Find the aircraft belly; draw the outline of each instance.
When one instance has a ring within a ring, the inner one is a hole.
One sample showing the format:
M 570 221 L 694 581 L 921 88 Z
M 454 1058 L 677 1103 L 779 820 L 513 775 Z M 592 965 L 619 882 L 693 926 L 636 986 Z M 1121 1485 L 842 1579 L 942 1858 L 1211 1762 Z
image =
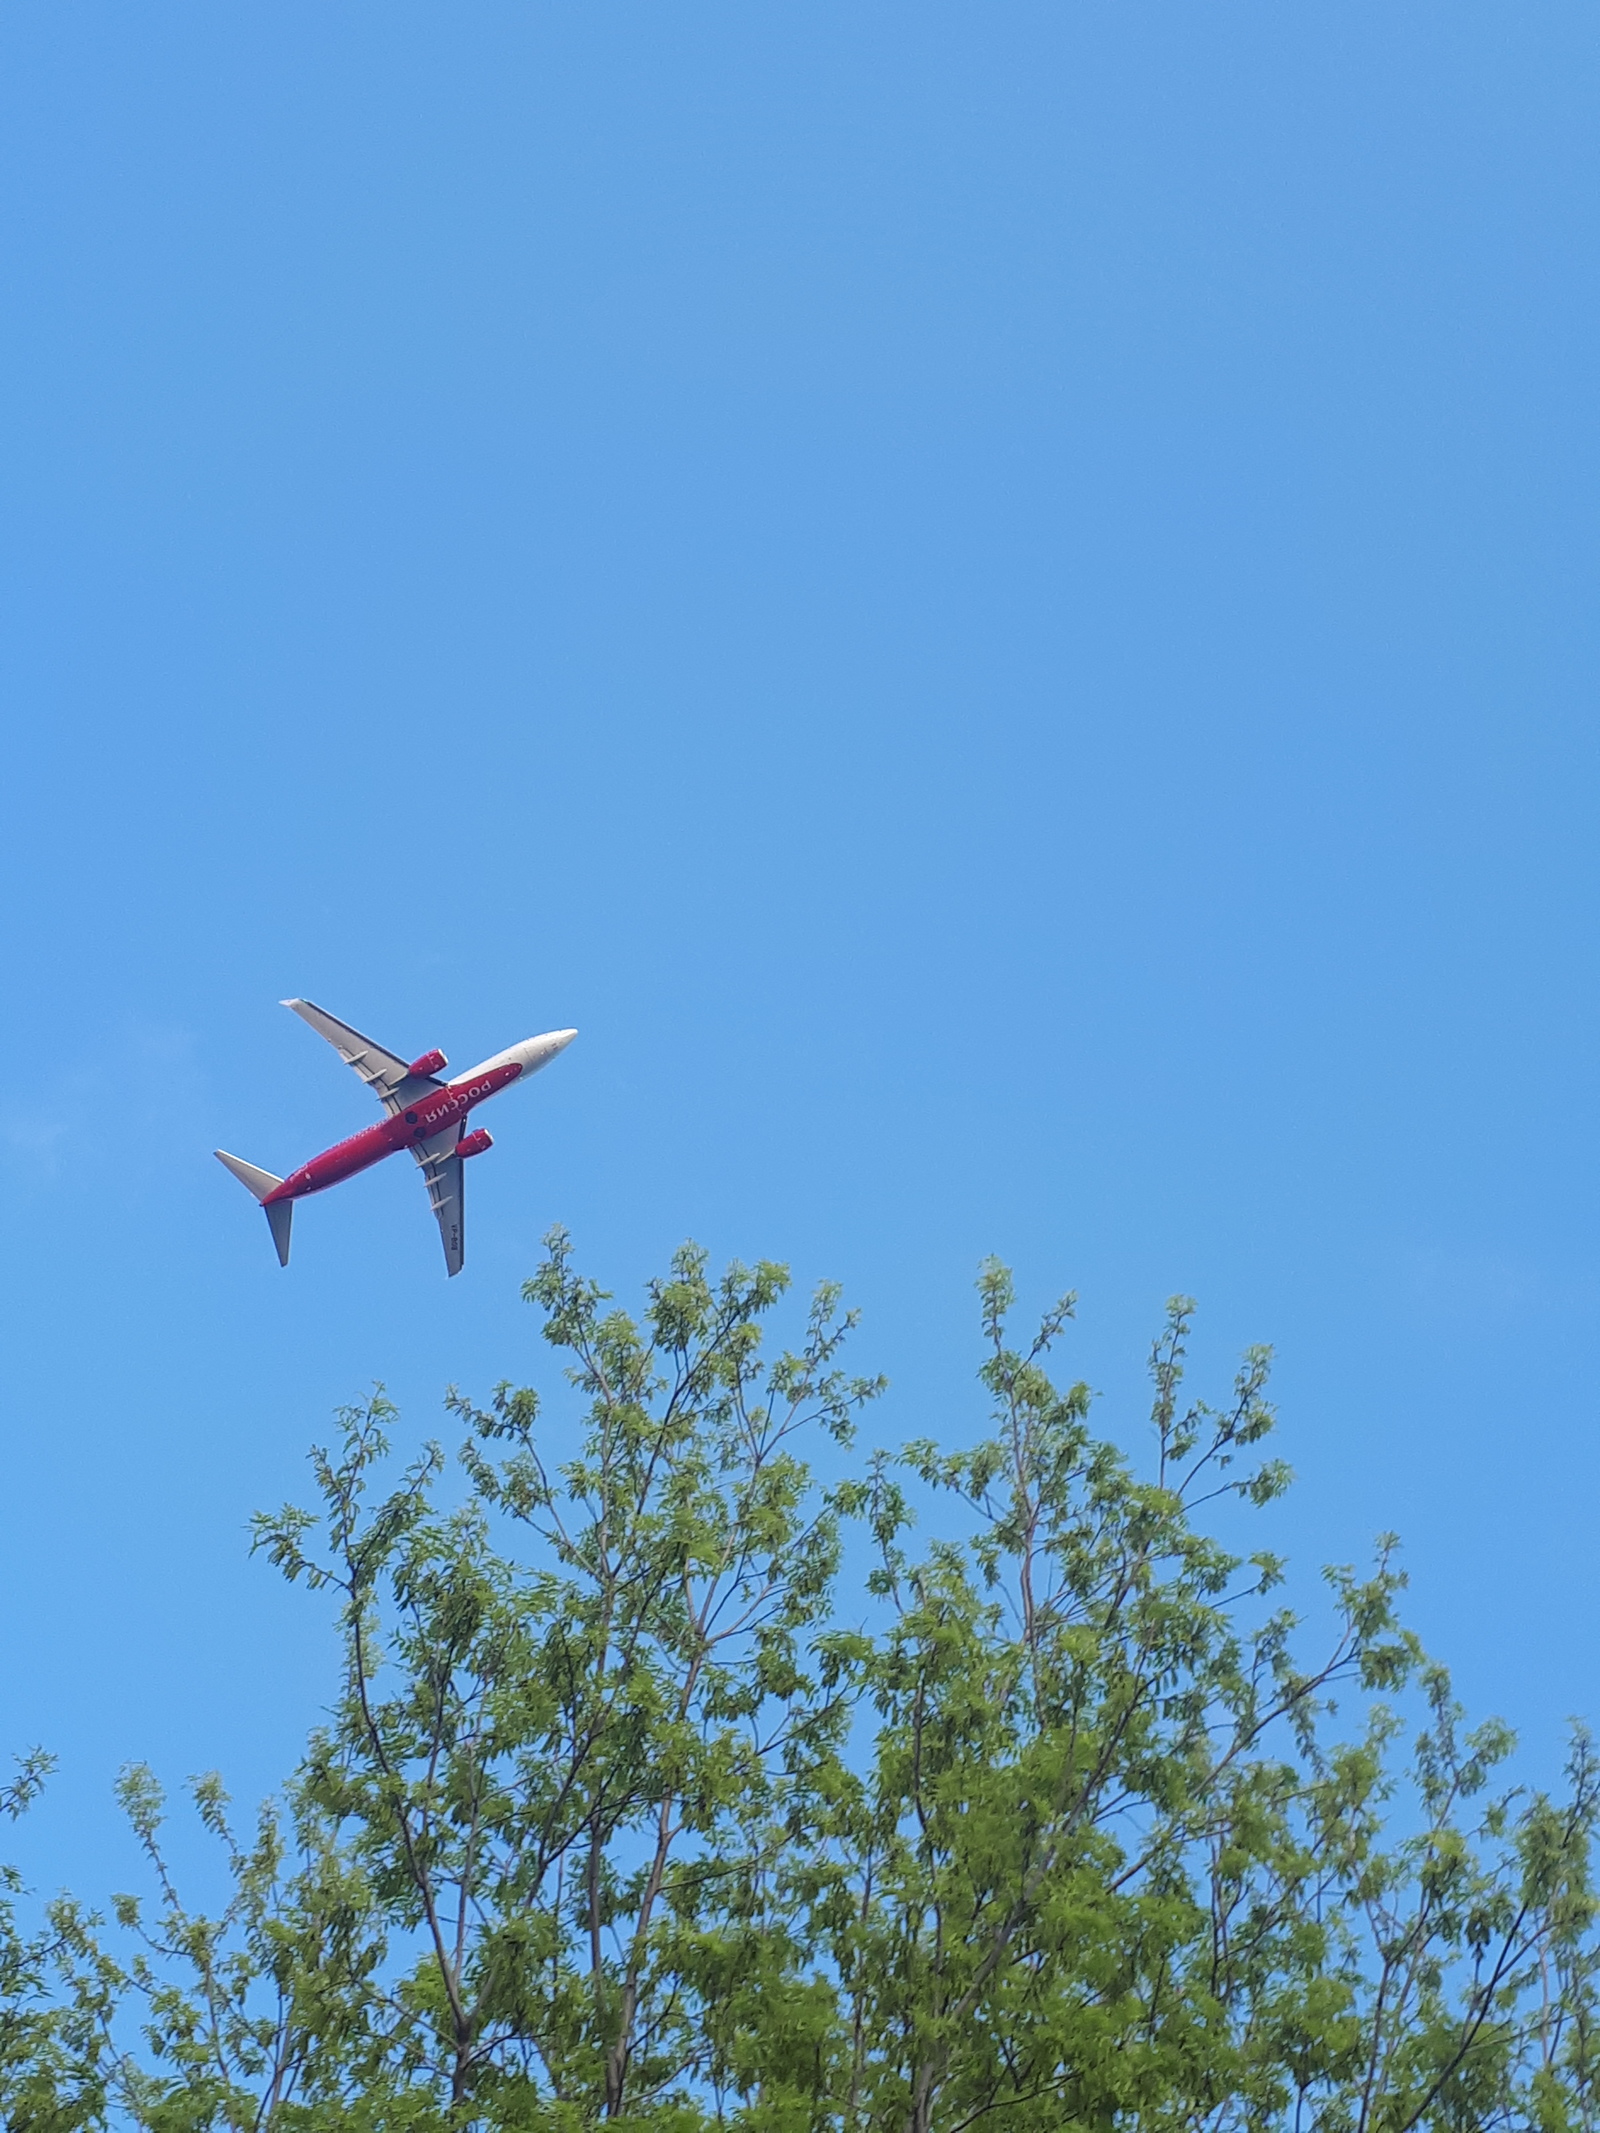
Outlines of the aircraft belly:
M 396 1145 L 385 1124 L 368 1129 L 314 1158 L 305 1167 L 306 1191 L 317 1191 L 336 1184 L 381 1160 L 394 1151 Z

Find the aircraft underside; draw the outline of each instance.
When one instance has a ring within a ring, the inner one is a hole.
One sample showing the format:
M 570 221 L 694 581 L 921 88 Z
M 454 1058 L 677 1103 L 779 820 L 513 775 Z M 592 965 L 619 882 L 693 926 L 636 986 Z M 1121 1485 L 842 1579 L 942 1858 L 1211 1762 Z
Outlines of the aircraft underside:
M 329 1043 L 381 1100 L 388 1117 L 318 1155 L 284 1179 L 219 1149 L 216 1155 L 262 1204 L 281 1266 L 288 1264 L 294 1203 L 407 1148 L 420 1167 L 439 1228 L 449 1276 L 457 1275 L 464 1263 L 464 1163 L 493 1144 L 486 1130 L 464 1130 L 472 1108 L 537 1070 L 563 1050 L 577 1032 L 566 1029 L 523 1041 L 448 1082 L 440 1078 L 449 1061 L 435 1049 L 408 1063 L 306 999 L 284 1001 Z

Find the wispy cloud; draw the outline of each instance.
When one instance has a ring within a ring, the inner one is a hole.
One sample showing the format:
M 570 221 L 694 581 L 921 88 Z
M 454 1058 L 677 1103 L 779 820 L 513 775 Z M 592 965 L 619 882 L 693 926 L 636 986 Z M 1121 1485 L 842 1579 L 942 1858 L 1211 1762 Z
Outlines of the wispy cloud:
M 0 1166 L 12 1186 L 41 1188 L 64 1180 L 81 1167 L 102 1162 L 113 1142 L 161 1130 L 175 1113 L 199 1103 L 207 1079 L 197 1060 L 195 1034 L 175 1026 L 142 1021 L 127 1024 L 85 1043 L 80 1054 L 41 1074 L 0 1082 Z
M 1558 1263 L 1504 1246 L 1452 1244 L 1405 1248 L 1394 1256 L 1390 1276 L 1395 1300 L 1433 1319 L 1459 1324 L 1463 1322 L 1505 1324 L 1553 1316 L 1589 1316 L 1600 1310 L 1600 1267 L 1590 1263 Z

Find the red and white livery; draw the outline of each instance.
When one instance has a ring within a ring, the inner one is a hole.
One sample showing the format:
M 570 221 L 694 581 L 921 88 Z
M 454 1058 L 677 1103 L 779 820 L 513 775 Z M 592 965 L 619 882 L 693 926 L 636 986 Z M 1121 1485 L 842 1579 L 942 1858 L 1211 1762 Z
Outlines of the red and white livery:
M 450 1080 L 441 1079 L 449 1062 L 438 1049 L 406 1062 L 306 999 L 282 1002 L 322 1035 L 380 1098 L 387 1117 L 309 1160 L 284 1179 L 219 1149 L 215 1155 L 262 1203 L 281 1264 L 288 1265 L 293 1202 L 322 1190 L 406 1148 L 422 1170 L 441 1233 L 448 1272 L 453 1277 L 464 1264 L 463 1163 L 493 1145 L 487 1130 L 465 1131 L 466 1116 L 477 1105 L 536 1072 L 564 1049 L 578 1033 L 570 1028 L 530 1038 L 499 1053 Z

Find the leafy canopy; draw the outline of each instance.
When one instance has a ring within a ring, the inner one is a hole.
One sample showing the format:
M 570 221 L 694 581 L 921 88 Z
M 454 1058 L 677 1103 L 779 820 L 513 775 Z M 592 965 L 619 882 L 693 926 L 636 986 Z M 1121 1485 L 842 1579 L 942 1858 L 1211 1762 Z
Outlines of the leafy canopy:
M 312 1459 L 319 1503 L 258 1520 L 255 1544 L 286 1576 L 331 1600 L 340 1649 L 337 1696 L 285 1793 L 241 1836 L 214 1776 L 191 1789 L 226 1862 L 231 1896 L 215 1916 L 187 1906 L 167 1865 L 162 1789 L 137 1765 L 121 1781 L 151 1886 L 99 1918 L 63 1900 L 29 1934 L 13 1877 L 0 1884 L 0 2116 L 26 2133 L 129 2124 L 165 2133 L 475 2128 L 672 2133 L 965 2133 L 966 2128 L 1475 2133 L 1596 2123 L 1594 1900 L 1589 1857 L 1600 1783 L 1581 1734 L 1559 1800 L 1512 1786 L 1504 1728 L 1467 1729 L 1445 1676 L 1399 1623 L 1392 1542 L 1369 1573 L 1329 1572 L 1335 1630 L 1312 1658 L 1271 1555 L 1238 1556 L 1205 1530 L 1208 1506 L 1267 1504 L 1289 1479 L 1261 1450 L 1273 1426 L 1266 1351 L 1250 1351 L 1222 1405 L 1184 1401 L 1189 1302 L 1176 1299 L 1152 1354 L 1151 1456 L 1135 1465 L 1093 1429 L 1090 1393 L 1049 1373 L 1072 1298 L 1016 1343 L 1011 1276 L 991 1263 L 979 1279 L 988 1433 L 960 1451 L 926 1440 L 856 1460 L 854 1420 L 883 1382 L 847 1373 L 839 1293 L 818 1290 L 796 1347 L 769 1357 L 762 1336 L 788 1278 L 772 1263 L 709 1276 L 705 1254 L 686 1246 L 632 1317 L 575 1268 L 560 1230 L 525 1292 L 565 1365 L 579 1420 L 548 1429 L 529 1387 L 448 1400 L 465 1437 L 452 1461 L 432 1444 L 395 1472 L 395 1414 L 380 1392 Z M 19 1812 L 46 1773 L 32 1758 L 0 1805 Z M 837 1446 L 823 1487 L 806 1458 L 820 1431 Z

